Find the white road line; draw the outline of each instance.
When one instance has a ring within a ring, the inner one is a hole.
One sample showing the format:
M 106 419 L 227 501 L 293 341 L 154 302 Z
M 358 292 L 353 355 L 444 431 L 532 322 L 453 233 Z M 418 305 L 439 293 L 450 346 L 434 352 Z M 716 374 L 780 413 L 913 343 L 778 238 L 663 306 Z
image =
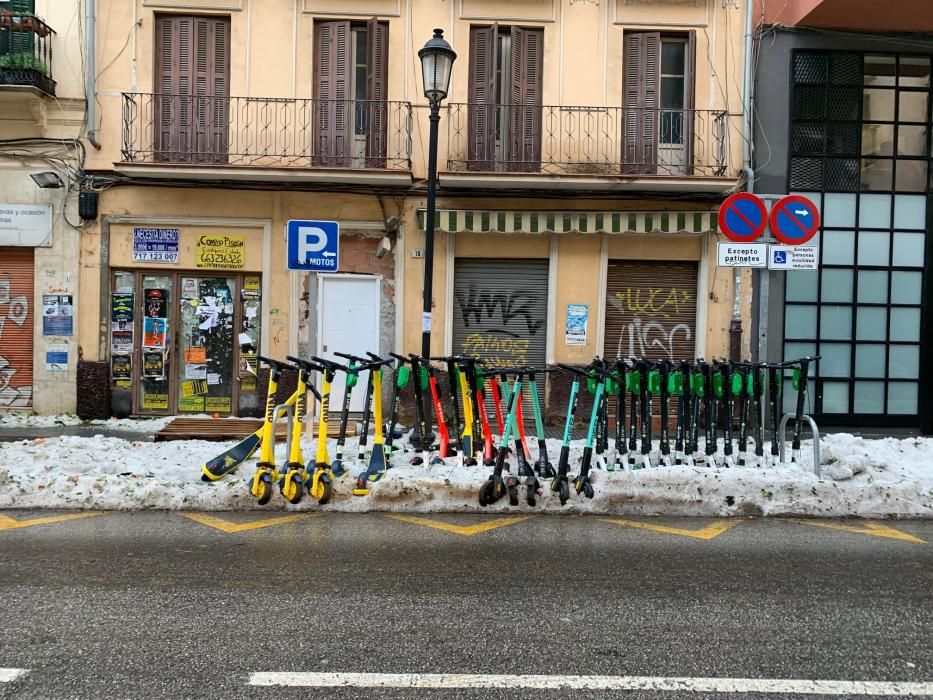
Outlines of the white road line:
M 330 687 L 430 689 L 552 689 L 672 691 L 682 693 L 780 693 L 832 696 L 864 695 L 869 696 L 914 697 L 933 695 L 933 682 L 888 682 L 829 680 L 725 678 L 555 675 L 437 674 L 341 673 L 292 672 L 257 672 L 250 675 L 249 684 L 255 686 Z
M 6 683 L 14 681 L 28 673 L 28 669 L 8 668 L 0 668 L 0 683 Z

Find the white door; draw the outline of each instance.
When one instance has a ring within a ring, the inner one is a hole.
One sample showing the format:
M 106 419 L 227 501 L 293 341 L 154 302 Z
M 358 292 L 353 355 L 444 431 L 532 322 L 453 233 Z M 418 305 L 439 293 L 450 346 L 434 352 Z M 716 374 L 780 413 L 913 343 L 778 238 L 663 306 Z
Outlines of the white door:
M 379 353 L 379 315 L 381 278 L 373 276 L 341 275 L 319 275 L 319 297 L 318 356 L 344 364 L 349 361 L 336 356 L 334 351 L 365 357 L 368 351 Z M 331 390 L 331 412 L 339 412 L 342 407 L 345 377 L 340 372 Z M 351 402 L 351 411 L 362 412 L 366 392 L 362 380 L 354 390 Z

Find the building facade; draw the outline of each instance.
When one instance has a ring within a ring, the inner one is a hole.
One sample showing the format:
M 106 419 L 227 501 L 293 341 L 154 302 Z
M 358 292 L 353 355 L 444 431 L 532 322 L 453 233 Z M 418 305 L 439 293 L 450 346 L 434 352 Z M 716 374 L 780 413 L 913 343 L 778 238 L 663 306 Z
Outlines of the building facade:
M 737 280 L 715 268 L 716 212 L 724 196 L 740 187 L 744 134 L 742 104 L 745 4 L 715 0 L 522 0 L 518 1 L 328 0 L 99 0 L 96 5 L 97 113 L 94 129 L 101 149 L 90 149 L 85 167 L 100 190 L 99 215 L 82 233 L 78 335 L 84 413 L 249 415 L 259 410 L 264 388 L 254 357 L 420 349 L 428 122 L 417 51 L 439 26 L 457 53 L 449 94 L 442 106 L 435 247 L 432 352 L 478 354 L 500 365 L 587 361 L 594 356 L 727 357 Z M 287 271 L 284 230 L 289 219 L 336 220 L 341 226 L 340 273 L 320 275 Z M 750 328 L 750 274 L 739 277 L 739 319 Z M 551 413 L 559 415 L 565 387 L 549 383 L 544 397 Z M 748 332 L 736 350 L 750 352 Z
M 78 356 L 78 328 L 75 316 L 80 300 L 79 280 L 80 220 L 77 209 L 78 192 L 77 179 L 83 164 L 84 103 L 84 65 L 78 33 L 83 18 L 76 3 L 45 0 L 10 0 L 0 3 L 0 411 L 12 410 L 45 413 L 73 412 L 75 408 L 75 385 Z
M 822 359 L 813 366 L 811 412 L 826 425 L 901 427 L 933 432 L 933 403 L 929 400 L 933 379 L 927 360 L 933 351 L 931 206 L 930 77 L 933 37 L 933 6 L 914 2 L 908 12 L 892 13 L 873 3 L 827 2 L 765 3 L 758 30 L 755 157 L 756 191 L 768 193 L 798 192 L 810 198 L 822 211 L 820 271 L 773 274 L 766 308 L 769 356 L 820 355 Z

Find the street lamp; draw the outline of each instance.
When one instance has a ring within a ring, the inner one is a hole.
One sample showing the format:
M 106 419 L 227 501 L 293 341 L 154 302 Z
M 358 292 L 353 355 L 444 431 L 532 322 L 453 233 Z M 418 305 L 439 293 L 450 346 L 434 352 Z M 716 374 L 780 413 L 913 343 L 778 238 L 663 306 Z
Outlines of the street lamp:
M 425 250 L 422 327 L 422 356 L 427 357 L 431 355 L 430 343 L 431 331 L 435 205 L 437 170 L 437 155 L 440 102 L 447 96 L 453 63 L 457 56 L 443 36 L 443 29 L 435 28 L 433 36 L 418 53 L 422 65 L 424 92 L 430 103 L 430 117 L 427 194 L 425 228 Z

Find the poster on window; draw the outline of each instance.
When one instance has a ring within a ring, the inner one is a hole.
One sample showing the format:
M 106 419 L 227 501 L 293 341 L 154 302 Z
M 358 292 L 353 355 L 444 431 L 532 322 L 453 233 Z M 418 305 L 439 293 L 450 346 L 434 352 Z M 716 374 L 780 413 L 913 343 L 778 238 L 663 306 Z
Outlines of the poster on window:
M 129 293 L 120 292 L 112 294 L 111 305 L 111 316 L 113 322 L 131 322 L 134 318 L 134 293 Z
M 148 318 L 167 318 L 167 290 L 156 288 L 144 289 L 144 300 L 145 306 L 144 315 Z
M 143 318 L 143 347 L 148 348 L 166 348 L 167 320 L 160 318 L 147 318 Z
M 113 353 L 130 353 L 133 349 L 133 330 L 113 330 L 111 336 L 112 340 L 111 349 Z
M 43 336 L 73 336 L 73 295 L 56 295 L 44 294 L 42 298 L 43 302 Z
M 131 368 L 132 362 L 131 355 L 115 355 L 111 356 L 111 376 L 114 381 L 131 380 Z
M 142 377 L 148 379 L 158 379 L 160 380 L 165 378 L 165 368 L 164 353 L 161 351 L 148 351 L 143 353 L 143 368 Z

